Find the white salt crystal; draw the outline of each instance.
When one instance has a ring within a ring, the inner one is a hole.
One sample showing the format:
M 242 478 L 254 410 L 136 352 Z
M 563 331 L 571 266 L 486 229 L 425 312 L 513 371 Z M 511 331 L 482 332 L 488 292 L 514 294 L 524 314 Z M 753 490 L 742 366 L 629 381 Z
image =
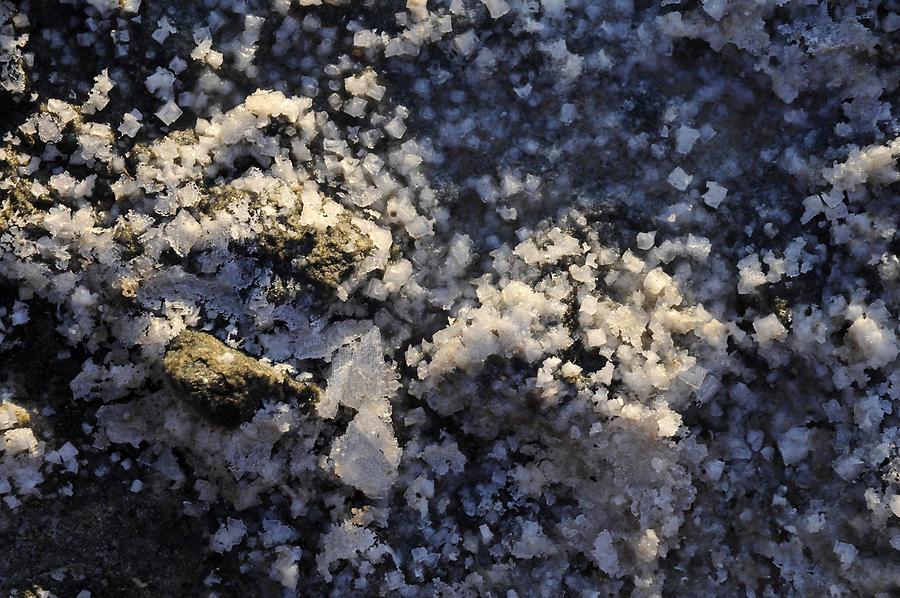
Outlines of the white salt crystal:
M 545 15 L 556 17 L 560 17 L 564 16 L 566 0 L 541 0 L 541 4 Z
M 694 146 L 695 142 L 699 139 L 701 135 L 699 130 L 682 125 L 680 126 L 676 132 L 676 152 L 683 154 L 688 154 Z
M 707 192 L 702 195 L 704 202 L 716 210 L 725 198 L 728 190 L 714 181 L 706 181 L 707 188 Z
M 202 226 L 191 215 L 187 210 L 182 209 L 171 222 L 167 224 L 165 228 L 166 236 L 171 246 L 176 253 L 181 256 L 186 256 L 200 236 L 202 232 Z
M 657 435 L 661 438 L 665 438 L 673 436 L 676 434 L 682 422 L 681 416 L 677 413 L 668 409 L 664 409 L 656 421 L 658 430 Z
M 124 114 L 122 122 L 118 129 L 119 132 L 131 138 L 135 136 L 142 126 L 140 121 L 143 117 L 139 111 L 135 109 L 128 113 Z
M 383 281 L 395 288 L 400 288 L 407 282 L 412 272 L 412 265 L 410 261 L 406 259 L 401 259 L 387 267 L 384 272 Z
M 428 15 L 427 0 L 407 0 L 406 5 L 407 10 L 418 19 L 421 20 L 425 19 Z
M 302 553 L 298 547 L 291 547 L 283 546 L 276 550 L 277 557 L 273 564 L 270 572 L 272 577 L 276 580 L 285 588 L 289 590 L 295 590 L 299 579 L 299 568 L 297 563 Z
M 492 539 L 494 535 L 486 524 L 482 524 L 479 528 L 479 532 L 481 536 L 482 540 L 486 542 Z
M 833 549 L 834 553 L 839 557 L 842 568 L 846 569 L 854 562 L 858 554 L 858 549 L 852 544 L 836 541 L 834 544 Z
M 399 116 L 394 118 L 385 125 L 384 130 L 392 137 L 398 139 L 403 136 L 407 128 L 402 119 Z
M 10 455 L 15 455 L 25 452 L 33 453 L 38 448 L 38 441 L 30 428 L 19 428 L 6 431 L 3 436 L 5 451 Z
M 508 13 L 510 9 L 508 3 L 504 0 L 480 0 L 487 8 L 492 19 L 497 19 Z
M 187 67 L 187 62 L 180 57 L 176 55 L 169 63 L 168 67 L 171 71 L 177 75 L 182 73 Z
M 651 231 L 649 232 L 642 232 L 637 234 L 636 237 L 637 247 L 642 250 L 646 250 L 651 249 L 654 245 L 655 241 L 656 231 Z
M 707 475 L 711 481 L 715 482 L 719 480 L 724 470 L 725 463 L 718 459 L 714 459 L 707 462 L 704 468 Z
M 66 442 L 63 446 L 56 450 L 63 461 L 68 461 L 77 455 L 78 451 L 70 442 Z
M 886 327 L 881 327 L 877 321 L 866 316 L 861 316 L 855 320 L 848 330 L 846 336 L 859 350 L 871 367 L 881 367 L 893 361 L 898 355 L 897 339 L 895 333 Z
M 343 482 L 357 488 L 371 498 L 382 498 L 386 496 L 397 476 L 401 452 L 390 426 L 371 410 L 365 409 L 357 414 L 348 426 L 345 434 L 334 442 L 329 457 L 334 463 L 334 471 Z
M 892 512 L 896 517 L 900 518 L 900 495 L 892 495 L 889 500 L 889 506 Z
M 359 47 L 366 48 L 374 46 L 377 42 L 379 38 L 373 31 L 365 29 L 355 33 L 353 42 L 354 46 Z
M 669 175 L 667 180 L 671 186 L 683 192 L 690 184 L 693 179 L 693 175 L 689 175 L 680 167 L 676 167 Z
M 782 341 L 787 335 L 787 330 L 782 324 L 775 314 L 770 314 L 768 316 L 754 320 L 753 327 L 756 332 L 756 338 L 759 343 L 764 345 L 774 341 Z
M 618 577 L 620 574 L 620 567 L 617 552 L 613 544 L 613 538 L 609 531 L 603 530 L 595 539 L 593 545 L 593 549 L 591 553 L 594 562 L 603 572 L 612 577 Z
M 210 548 L 214 551 L 219 553 L 228 552 L 243 539 L 246 534 L 246 528 L 243 522 L 229 517 L 225 523 L 223 523 L 210 540 Z
M 727 3 L 727 0 L 702 0 L 703 10 L 716 21 L 720 20 L 724 14 Z
M 469 30 L 464 33 L 457 36 L 453 39 L 453 43 L 458 52 L 463 55 L 466 56 L 470 55 L 473 51 L 479 40 L 473 30 Z
M 581 367 L 571 362 L 567 361 L 568 362 L 563 363 L 560 369 L 560 373 L 561 373 L 563 377 L 570 380 L 575 379 L 580 375 L 582 371 Z
M 809 439 L 811 432 L 808 428 L 802 427 L 794 427 L 789 430 L 778 438 L 778 447 L 783 459 L 785 465 L 791 465 L 804 459 L 810 450 Z
M 522 526 L 521 537 L 514 543 L 510 552 L 514 556 L 521 559 L 529 559 L 543 556 L 549 554 L 554 550 L 555 546 L 545 534 L 542 529 L 539 523 L 532 521 L 523 521 Z
M 28 312 L 28 305 L 20 301 L 15 301 L 13 307 L 13 311 L 10 318 L 11 324 L 14 326 L 18 326 L 27 323 L 30 319 Z
M 59 127 L 53 117 L 46 114 L 41 116 L 38 122 L 38 134 L 41 140 L 47 143 L 56 143 L 62 139 L 62 134 Z
M 166 97 L 171 95 L 172 89 L 175 79 L 175 75 L 167 69 L 162 67 L 157 67 L 153 74 L 145 78 L 145 86 L 150 93 L 156 94 L 161 91 L 158 95 L 162 97 Z
M 885 17 L 882 21 L 882 27 L 886 32 L 891 33 L 895 31 L 900 30 L 900 14 L 895 12 L 891 12 L 885 16 Z
M 165 16 L 162 16 L 157 22 L 158 28 L 150 35 L 157 43 L 162 44 L 172 33 L 176 33 L 177 29 L 173 27 Z
M 166 126 L 170 125 L 176 121 L 183 113 L 183 112 L 173 100 L 170 100 L 159 109 L 155 114 Z
M 644 290 L 653 295 L 657 295 L 672 283 L 671 277 L 667 274 L 661 268 L 657 267 L 646 274 L 644 282 Z
M 17 409 L 12 403 L 4 402 L 0 404 L 0 431 L 14 427 L 18 424 Z
M 605 345 L 607 341 L 607 337 L 605 333 L 602 329 L 592 329 L 587 331 L 586 338 L 588 346 L 593 348 L 598 347 Z

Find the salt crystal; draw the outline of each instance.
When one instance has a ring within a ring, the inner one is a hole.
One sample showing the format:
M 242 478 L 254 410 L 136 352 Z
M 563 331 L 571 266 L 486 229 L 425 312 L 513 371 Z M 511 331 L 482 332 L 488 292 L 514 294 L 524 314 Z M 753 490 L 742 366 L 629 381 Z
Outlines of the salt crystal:
M 492 19 L 497 19 L 508 13 L 510 9 L 509 4 L 504 0 L 480 0 L 487 8 Z
M 403 122 L 399 117 L 394 117 L 386 126 L 385 124 L 384 130 L 393 138 L 397 139 L 401 138 L 404 134 L 406 130 L 406 126 Z
M 656 231 L 652 231 L 650 232 L 644 232 L 638 233 L 636 237 L 637 247 L 642 250 L 647 250 L 651 249 L 654 245 L 655 241 Z
M 846 335 L 848 340 L 856 347 L 871 367 L 882 367 L 895 359 L 900 352 L 898 348 L 896 334 L 887 327 L 883 327 L 875 320 L 867 316 L 861 316 L 853 321 Z
M 676 167 L 669 175 L 667 180 L 671 186 L 683 192 L 689 186 L 693 179 L 693 175 L 689 175 L 680 167 Z
M 143 116 L 139 111 L 135 109 L 128 113 L 124 114 L 122 122 L 118 129 L 119 132 L 131 138 L 135 136 L 142 126 L 140 121 Z
M 171 95 L 172 89 L 175 79 L 175 75 L 167 69 L 162 67 L 157 67 L 153 74 L 145 78 L 145 85 L 148 91 L 161 97 L 166 97 Z
M 888 503 L 890 508 L 892 512 L 896 517 L 900 518 L 900 495 L 894 495 L 890 497 Z
M 716 21 L 719 21 L 724 16 L 727 0 L 702 0 L 703 10 Z
M 4 450 L 10 455 L 16 455 L 25 452 L 32 453 L 38 448 L 38 442 L 30 428 L 17 428 L 5 432 L 3 436 L 4 446 Z
M 778 318 L 774 313 L 767 316 L 754 320 L 753 327 L 756 332 L 756 338 L 759 343 L 764 345 L 774 341 L 781 341 L 785 339 L 787 335 L 787 329 L 783 326 Z
M 700 138 L 700 131 L 683 125 L 678 128 L 676 135 L 676 152 L 683 154 L 688 154 L 691 150 L 696 141 Z
M 66 442 L 63 446 L 59 448 L 57 452 L 63 461 L 68 461 L 77 455 L 78 451 L 70 442 Z
M 842 568 L 846 569 L 850 567 L 855 560 L 858 554 L 858 549 L 852 544 L 836 541 L 834 544 L 833 549 L 834 553 L 839 557 Z
M 168 126 L 175 122 L 183 113 L 183 112 L 174 101 L 170 100 L 159 109 L 155 114 L 164 124 Z
M 621 574 L 617 551 L 613 544 L 613 538 L 609 531 L 604 530 L 595 538 L 591 555 L 594 562 L 603 572 L 612 577 L 617 577 Z
M 242 521 L 231 518 L 228 518 L 210 539 L 210 549 L 219 553 L 228 552 L 241 541 L 246 534 L 246 527 Z
M 162 16 L 157 22 L 158 28 L 150 35 L 157 43 L 162 44 L 168 38 L 170 34 L 178 32 L 174 27 L 173 27 L 165 16 Z
M 165 229 L 167 238 L 171 246 L 176 253 L 181 256 L 186 256 L 200 236 L 202 231 L 202 227 L 191 215 L 187 210 L 182 209 L 170 223 L 166 225 Z
M 725 198 L 728 190 L 714 181 L 706 181 L 707 188 L 707 192 L 702 195 L 702 197 L 705 203 L 716 210 Z
M 803 427 L 794 427 L 789 430 L 778 438 L 778 447 L 783 459 L 785 465 L 791 465 L 803 460 L 810 451 L 809 440 L 811 433 L 810 429 Z
M 406 9 L 418 19 L 422 20 L 428 17 L 427 0 L 406 0 Z
M 359 412 L 349 424 L 345 433 L 333 443 L 329 458 L 334 462 L 334 471 L 342 481 L 357 488 L 371 498 L 382 498 L 386 496 L 398 474 L 397 468 L 400 461 L 401 452 L 390 425 L 369 409 Z
M 453 40 L 453 44 L 459 53 L 465 56 L 470 55 L 473 51 L 479 40 L 473 30 L 469 30 L 457 36 Z

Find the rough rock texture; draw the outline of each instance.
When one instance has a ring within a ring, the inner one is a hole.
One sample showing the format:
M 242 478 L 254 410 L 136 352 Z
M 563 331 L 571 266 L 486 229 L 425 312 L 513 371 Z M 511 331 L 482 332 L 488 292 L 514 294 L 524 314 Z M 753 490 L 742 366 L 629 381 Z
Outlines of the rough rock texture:
M 186 393 L 193 402 L 216 421 L 233 425 L 249 419 L 261 406 L 264 400 L 281 401 L 292 394 L 307 402 L 317 397 L 314 387 L 297 383 L 287 379 L 270 365 L 265 364 L 227 345 L 210 334 L 186 329 L 168 343 L 163 360 L 163 369 L 177 390 Z

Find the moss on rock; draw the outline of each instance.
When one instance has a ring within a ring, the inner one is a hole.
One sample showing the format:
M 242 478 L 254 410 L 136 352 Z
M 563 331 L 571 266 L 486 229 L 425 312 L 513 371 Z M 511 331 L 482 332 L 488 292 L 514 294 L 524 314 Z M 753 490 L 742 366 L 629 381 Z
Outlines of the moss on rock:
M 281 400 L 292 394 L 299 395 L 303 400 L 312 401 L 317 393 L 316 387 L 288 379 L 274 368 L 228 346 L 211 334 L 195 331 L 185 330 L 169 343 L 163 361 L 164 370 L 176 389 L 186 394 L 202 412 L 206 413 L 213 421 L 226 425 L 236 425 L 251 418 L 261 406 L 264 399 Z
M 281 276 L 292 277 L 323 288 L 334 289 L 350 276 L 357 263 L 372 249 L 372 241 L 345 217 L 339 220 L 338 224 L 322 231 L 300 224 L 300 213 L 294 213 L 280 220 L 258 237 L 260 254 L 272 262 L 274 270 Z

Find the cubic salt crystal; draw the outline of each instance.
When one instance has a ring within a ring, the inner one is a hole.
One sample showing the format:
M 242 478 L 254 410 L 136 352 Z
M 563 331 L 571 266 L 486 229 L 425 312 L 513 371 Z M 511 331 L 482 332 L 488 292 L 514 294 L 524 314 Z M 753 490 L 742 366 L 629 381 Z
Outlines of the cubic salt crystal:
M 702 197 L 705 203 L 716 210 L 725 198 L 728 190 L 714 181 L 706 181 L 707 188 L 707 192 L 702 195 Z
M 778 438 L 778 447 L 783 459 L 785 465 L 791 465 L 800 461 L 806 457 L 810 450 L 809 439 L 812 431 L 804 427 L 794 427 L 789 430 Z
M 680 126 L 676 132 L 676 152 L 683 154 L 688 154 L 691 150 L 696 142 L 700 137 L 700 131 L 683 125 Z
M 170 100 L 163 105 L 155 114 L 164 124 L 168 126 L 175 122 L 183 113 L 179 106 L 172 100 Z
M 724 16 L 727 0 L 702 0 L 703 10 L 716 21 L 719 21 Z
M 508 13 L 510 9 L 509 4 L 504 0 L 480 0 L 487 8 L 492 19 L 497 19 Z
M 473 30 L 469 30 L 457 36 L 453 40 L 453 44 L 459 53 L 465 56 L 470 55 L 473 51 L 479 40 Z
M 118 129 L 119 132 L 131 138 L 135 136 L 142 126 L 140 122 L 143 116 L 138 110 L 132 110 L 131 112 L 124 114 L 122 122 Z
M 655 241 L 656 231 L 652 231 L 650 232 L 644 232 L 638 233 L 636 237 L 637 247 L 642 250 L 646 250 L 651 249 L 654 245 Z
M 693 179 L 693 175 L 689 175 L 680 167 L 676 167 L 669 175 L 667 179 L 669 184 L 680 191 L 684 191 L 689 186 Z
M 771 314 L 765 317 L 756 319 L 753 323 L 753 327 L 756 332 L 756 338 L 759 343 L 764 345 L 774 341 L 781 341 L 785 339 L 787 335 L 787 330 L 782 324 L 775 314 Z

